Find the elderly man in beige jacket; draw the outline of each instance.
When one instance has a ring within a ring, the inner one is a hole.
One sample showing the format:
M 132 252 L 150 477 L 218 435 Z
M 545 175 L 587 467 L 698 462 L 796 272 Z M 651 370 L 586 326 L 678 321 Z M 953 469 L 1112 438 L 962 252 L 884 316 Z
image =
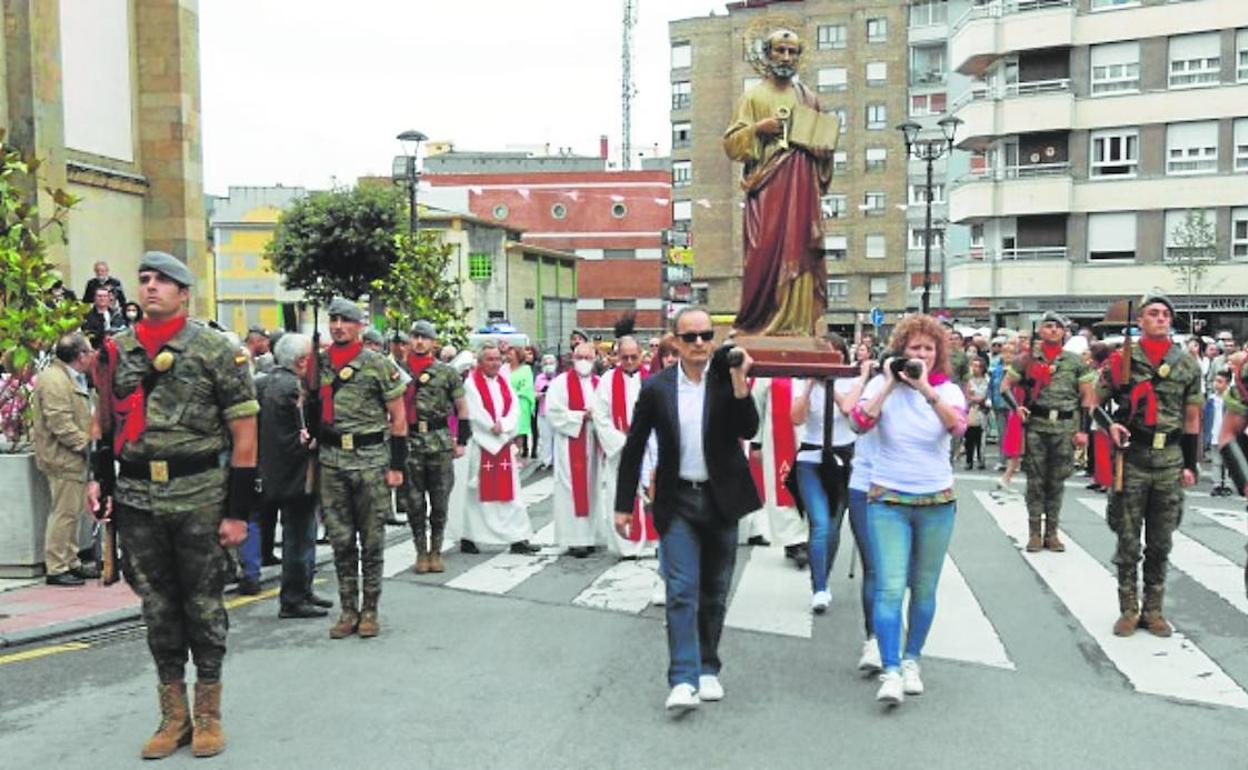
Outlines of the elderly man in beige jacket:
M 98 567 L 81 564 L 79 559 L 76 539 L 79 517 L 85 510 L 85 492 L 87 477 L 87 454 L 91 439 L 91 400 L 84 374 L 91 366 L 94 354 L 92 347 L 80 332 L 63 336 L 55 346 L 53 362 L 37 377 L 32 405 L 34 418 L 33 433 L 37 466 L 49 479 L 52 503 L 46 527 L 45 546 L 46 581 L 49 585 L 80 586 L 88 578 L 98 577 Z

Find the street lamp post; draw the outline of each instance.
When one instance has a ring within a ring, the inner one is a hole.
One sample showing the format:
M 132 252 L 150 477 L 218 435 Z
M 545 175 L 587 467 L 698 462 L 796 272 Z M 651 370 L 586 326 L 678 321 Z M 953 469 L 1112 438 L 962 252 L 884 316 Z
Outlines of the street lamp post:
M 952 116 L 947 116 L 938 122 L 944 141 L 918 141 L 922 126 L 914 121 L 907 121 L 895 127 L 903 134 L 907 158 L 913 157 L 926 163 L 926 177 L 925 196 L 926 208 L 924 246 L 924 271 L 921 309 L 924 314 L 930 313 L 930 298 L 932 231 L 933 167 L 935 161 L 952 152 L 958 127 L 964 121 Z M 943 293 L 943 274 L 942 276 L 942 297 Z
M 392 168 L 392 179 L 397 182 L 403 182 L 408 186 L 409 206 L 409 225 L 412 238 L 416 239 L 419 223 L 419 215 L 417 205 L 417 194 L 419 175 L 417 164 L 417 156 L 420 143 L 427 140 L 427 136 L 418 130 L 408 130 L 399 134 L 396 138 L 403 144 L 404 154 L 394 158 Z

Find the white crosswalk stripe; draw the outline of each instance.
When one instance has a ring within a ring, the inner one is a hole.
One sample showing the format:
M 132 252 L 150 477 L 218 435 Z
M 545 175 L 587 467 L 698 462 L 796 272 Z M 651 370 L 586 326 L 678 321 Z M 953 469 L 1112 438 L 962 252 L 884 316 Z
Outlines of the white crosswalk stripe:
M 1186 505 L 1184 510 L 1196 513 L 1225 528 L 1240 535 L 1248 535 L 1248 513 L 1242 509 L 1232 510 L 1203 506 Z
M 731 596 L 725 620 L 726 627 L 804 638 L 812 637 L 812 616 L 809 606 L 811 590 L 808 572 L 795 570 L 786 560 L 782 548 L 753 548 L 735 591 Z
M 639 613 L 649 605 L 653 589 L 658 582 L 657 563 L 653 560 L 622 560 L 607 569 L 586 589 L 572 600 L 574 605 L 633 614 Z
M 996 630 L 975 598 L 967 581 L 951 557 L 946 556 L 937 589 L 937 621 L 933 624 L 924 648 L 924 655 L 970 662 L 1011 670 L 1015 669 Z

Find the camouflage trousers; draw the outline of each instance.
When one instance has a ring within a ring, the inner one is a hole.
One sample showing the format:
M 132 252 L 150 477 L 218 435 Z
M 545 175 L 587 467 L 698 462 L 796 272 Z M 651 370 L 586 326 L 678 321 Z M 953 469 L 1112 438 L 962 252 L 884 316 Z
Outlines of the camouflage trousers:
M 141 599 L 142 617 L 147 629 L 147 640 L 161 683 L 183 681 L 189 651 L 196 667 L 199 681 L 214 682 L 220 679 L 228 629 L 228 618 L 222 599 L 225 580 L 225 553 L 219 542 L 218 528 L 223 515 L 223 504 L 219 503 L 185 512 L 159 514 L 123 505 L 117 507 L 115 514 L 122 550 L 122 567 L 126 581 Z
M 1026 475 L 1026 504 L 1030 521 L 1046 519 L 1047 525 L 1055 530 L 1059 520 L 1064 492 L 1064 481 L 1072 475 L 1074 456 L 1072 440 L 1073 432 L 1056 432 L 1040 431 L 1029 427 L 1025 434 L 1024 453 L 1021 466 Z
M 446 525 L 450 496 L 454 483 L 453 456 L 451 452 L 419 453 L 413 451 L 408 455 L 403 492 L 406 504 L 406 512 L 418 553 L 426 552 L 431 534 L 433 541 L 440 541 Z M 428 523 L 429 535 L 425 534 Z
M 1184 497 L 1180 482 L 1182 470 L 1178 456 L 1171 467 L 1157 467 L 1146 462 L 1136 463 L 1129 454 L 1124 463 L 1123 491 L 1119 494 L 1111 490 L 1107 510 L 1107 521 L 1111 530 L 1118 536 L 1113 561 L 1117 567 L 1119 587 L 1135 590 L 1137 580 L 1137 565 L 1140 560 L 1142 530 L 1145 542 L 1143 553 L 1143 583 L 1146 589 L 1163 587 L 1166 578 L 1168 556 L 1172 547 L 1172 535 L 1181 523 Z M 1178 455 L 1178 447 L 1164 450 Z
M 344 608 L 358 607 L 361 576 L 364 603 L 375 604 L 381 592 L 385 538 L 384 522 L 390 510 L 390 493 L 385 481 L 385 466 L 350 470 L 321 466 L 320 491 L 324 522 L 333 551 L 339 590 Z

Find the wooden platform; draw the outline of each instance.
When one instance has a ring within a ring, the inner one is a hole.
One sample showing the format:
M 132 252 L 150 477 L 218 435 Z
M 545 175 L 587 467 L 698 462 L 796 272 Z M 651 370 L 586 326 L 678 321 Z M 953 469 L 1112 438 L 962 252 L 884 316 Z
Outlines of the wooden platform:
M 858 376 L 859 367 L 846 363 L 839 352 L 835 350 L 824 340 L 813 337 L 776 337 L 756 335 L 737 335 L 732 339 L 736 344 L 746 350 L 754 362 L 750 370 L 752 375 L 766 377 L 787 377 L 834 378 Z

